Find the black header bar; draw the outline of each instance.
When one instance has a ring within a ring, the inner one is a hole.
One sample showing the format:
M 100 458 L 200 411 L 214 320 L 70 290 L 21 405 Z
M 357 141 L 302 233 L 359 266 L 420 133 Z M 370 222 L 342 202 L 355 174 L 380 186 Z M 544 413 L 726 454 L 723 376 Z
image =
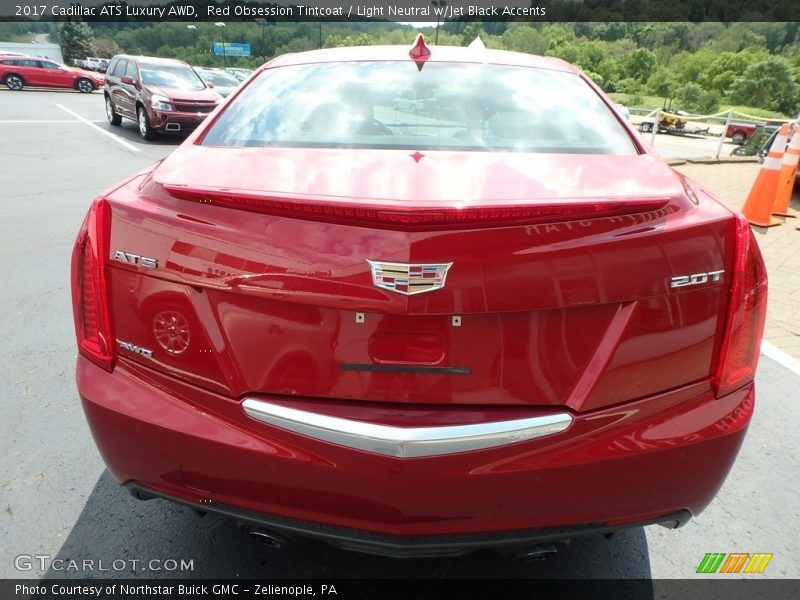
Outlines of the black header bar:
M 224 21 L 287 21 L 434 22 L 458 21 L 593 22 L 627 21 L 632 22 L 673 22 L 800 21 L 800 2 L 793 0 L 452 0 L 436 3 L 426 0 L 291 0 L 279 3 L 248 0 L 137 0 L 119 1 L 86 0 L 0 0 L 0 21 L 26 20 L 45 21 L 80 20 L 87 22 Z

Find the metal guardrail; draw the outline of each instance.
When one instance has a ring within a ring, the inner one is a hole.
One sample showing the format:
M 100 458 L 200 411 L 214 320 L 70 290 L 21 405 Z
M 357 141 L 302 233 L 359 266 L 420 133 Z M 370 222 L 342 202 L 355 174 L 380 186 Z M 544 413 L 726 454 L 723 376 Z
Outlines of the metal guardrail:
M 710 125 L 705 131 L 685 132 L 700 135 L 706 135 L 720 138 L 716 153 L 716 159 L 719 159 L 726 137 L 725 134 L 732 123 L 740 122 L 752 125 L 764 125 L 768 122 L 773 123 L 792 123 L 792 119 L 768 119 L 731 110 L 705 115 L 685 114 L 679 115 L 680 119 L 690 122 L 698 123 L 702 122 Z M 656 125 L 661 119 L 662 108 L 652 110 L 635 108 L 629 110 L 632 122 L 641 124 L 652 119 L 654 125 L 651 129 L 650 145 L 655 147 L 656 137 L 659 129 Z

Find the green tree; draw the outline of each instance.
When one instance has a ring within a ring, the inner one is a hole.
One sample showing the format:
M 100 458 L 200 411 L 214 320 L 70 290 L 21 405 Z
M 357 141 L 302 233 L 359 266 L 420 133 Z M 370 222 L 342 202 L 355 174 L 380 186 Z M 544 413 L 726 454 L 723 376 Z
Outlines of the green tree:
M 718 38 L 714 40 L 713 44 L 715 51 L 730 51 L 737 52 L 749 48 L 766 48 L 767 41 L 765 36 L 756 32 L 753 27 L 754 23 L 736 23 L 723 31 Z
M 628 76 L 638 82 L 644 82 L 648 80 L 656 67 L 656 56 L 649 50 L 641 48 L 630 54 L 625 63 L 626 72 Z
M 65 62 L 71 63 L 73 59 L 83 59 L 96 53 L 92 31 L 86 23 L 82 22 L 71 22 L 67 21 L 62 24 L 59 30 L 62 52 Z
M 765 46 L 770 53 L 779 53 L 786 44 L 791 41 L 791 35 L 788 24 L 784 22 L 754 22 L 748 24 L 754 33 L 763 36 Z
M 323 47 L 327 48 L 331 48 L 342 47 L 346 45 L 345 40 L 345 36 L 339 33 L 333 33 L 325 36 Z
M 617 84 L 623 76 L 623 66 L 615 59 L 611 58 L 607 58 L 598 65 L 597 72 L 603 79 L 603 89 L 608 92 L 612 92 L 617 90 Z
M 748 51 L 740 52 L 724 52 L 718 55 L 711 63 L 701 80 L 701 84 L 707 89 L 716 91 L 723 95 L 728 94 L 735 80 L 744 73 L 749 65 L 767 58 L 768 54 Z
M 711 114 L 719 112 L 722 97 L 716 90 L 706 90 L 701 100 L 701 102 L 698 106 L 698 111 L 703 114 Z
M 636 42 L 637 48 L 648 47 L 653 47 L 655 44 L 655 28 L 652 24 L 646 23 L 629 23 L 629 36 Z
M 566 29 L 564 25 L 551 25 L 543 30 L 543 35 L 548 41 L 548 48 L 545 55 L 560 58 L 571 63 L 576 63 L 578 56 L 578 49 L 574 34 Z
M 677 74 L 676 80 L 680 82 L 698 82 L 703 78 L 708 70 L 710 65 L 718 54 L 709 48 L 704 48 L 696 52 L 683 52 L 673 57 L 668 66 L 668 68 L 675 70 Z
M 317 40 L 313 40 L 305 37 L 299 37 L 291 40 L 283 46 L 279 47 L 277 53 L 279 54 L 299 52 L 315 49 L 317 48 Z M 353 44 L 345 44 L 349 46 Z
M 508 50 L 532 54 L 541 55 L 546 54 L 549 44 L 548 40 L 540 33 L 528 25 L 523 24 L 509 28 L 502 36 L 503 47 Z
M 627 35 L 626 23 L 615 21 L 614 22 L 602 23 L 598 27 L 598 34 L 601 39 L 608 41 L 615 41 L 625 39 Z
M 694 24 L 689 31 L 689 50 L 695 50 L 717 39 L 725 30 L 725 24 L 717 22 L 706 22 Z
M 603 89 L 605 89 L 605 82 L 603 77 L 601 74 L 588 70 L 584 70 L 584 73 L 593 80 L 595 84 L 596 84 Z
M 110 58 L 117 54 L 122 53 L 117 43 L 112 40 L 102 38 L 95 40 L 95 48 L 97 56 L 103 58 Z
M 366 46 L 370 45 L 374 42 L 368 34 L 362 33 L 354 35 L 343 35 L 340 33 L 335 33 L 325 37 L 324 46 L 329 48 L 333 47 Z
M 680 107 L 685 110 L 700 114 L 711 114 L 718 110 L 720 102 L 720 96 L 718 92 L 714 91 L 706 91 L 698 84 L 693 82 L 689 82 L 681 86 L 676 95 Z
M 642 84 L 635 80 L 631 78 L 624 78 L 626 79 L 619 80 L 616 84 L 615 91 L 628 94 L 640 94 L 642 91 Z
M 355 35 L 347 36 L 345 39 L 345 46 L 367 46 L 371 45 L 375 43 L 372 37 L 367 33 L 362 32 Z
M 675 94 L 675 74 L 671 69 L 662 66 L 657 68 L 652 74 L 647 81 L 647 90 L 652 94 L 664 98 L 672 98 Z
M 780 112 L 784 114 L 793 114 L 797 110 L 798 100 L 798 87 L 789 64 L 784 58 L 773 56 L 748 66 L 743 75 L 735 80 L 732 86 L 730 95 L 731 99 L 739 103 Z
M 573 63 L 577 62 L 578 50 L 576 43 L 576 37 L 572 29 L 563 24 L 546 25 L 542 30 L 542 34 L 548 42 L 547 56 L 552 56 L 560 58 L 568 62 Z
M 668 23 L 660 24 L 659 37 L 658 45 L 669 46 L 679 50 L 690 50 L 690 29 L 688 23 L 683 23 L 677 22 L 675 23 Z
M 483 30 L 481 22 L 474 21 L 467 24 L 464 29 L 462 36 L 462 45 L 467 46 L 479 36 L 484 42 L 488 34 Z
M 577 65 L 585 71 L 600 74 L 600 66 L 606 58 L 606 53 L 603 43 L 590 41 L 584 43 L 579 46 L 578 53 Z

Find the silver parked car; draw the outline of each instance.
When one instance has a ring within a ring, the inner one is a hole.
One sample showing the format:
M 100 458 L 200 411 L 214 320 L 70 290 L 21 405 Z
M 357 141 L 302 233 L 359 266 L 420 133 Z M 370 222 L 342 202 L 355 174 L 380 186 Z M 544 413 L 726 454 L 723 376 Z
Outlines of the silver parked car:
M 194 68 L 197 73 L 204 81 L 213 85 L 214 90 L 218 92 L 221 96 L 226 97 L 236 89 L 241 82 L 231 74 L 221 69 L 194 66 Z

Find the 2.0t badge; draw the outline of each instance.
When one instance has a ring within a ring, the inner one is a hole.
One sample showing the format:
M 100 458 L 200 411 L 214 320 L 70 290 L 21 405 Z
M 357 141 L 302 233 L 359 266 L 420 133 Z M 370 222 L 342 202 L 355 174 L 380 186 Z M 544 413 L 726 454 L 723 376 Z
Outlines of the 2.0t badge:
M 724 270 L 717 270 L 717 271 L 672 277 L 670 280 L 670 288 L 676 288 L 699 285 L 700 285 L 710 282 L 715 283 L 720 282 L 724 273 Z
M 377 287 L 405 295 L 413 295 L 433 291 L 444 287 L 448 271 L 453 263 L 425 264 L 399 263 L 367 260 L 371 268 L 373 283 Z

